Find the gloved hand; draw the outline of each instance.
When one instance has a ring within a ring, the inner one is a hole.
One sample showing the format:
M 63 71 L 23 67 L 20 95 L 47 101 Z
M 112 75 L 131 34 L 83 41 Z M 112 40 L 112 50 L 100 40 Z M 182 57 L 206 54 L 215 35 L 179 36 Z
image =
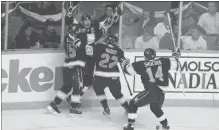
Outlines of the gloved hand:
M 121 64 L 124 69 L 127 65 L 131 64 L 130 63 L 130 59 L 124 58 L 121 59 Z
M 172 50 L 172 56 L 176 58 L 176 59 L 180 59 L 179 58 L 181 55 L 180 49 L 178 47 L 176 50 Z

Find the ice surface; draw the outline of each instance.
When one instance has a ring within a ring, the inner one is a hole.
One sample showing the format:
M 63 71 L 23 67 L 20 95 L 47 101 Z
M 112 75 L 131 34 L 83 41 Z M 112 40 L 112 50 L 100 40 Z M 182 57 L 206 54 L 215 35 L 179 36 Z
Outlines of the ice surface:
M 56 116 L 48 113 L 46 109 L 30 110 L 2 111 L 2 130 L 122 130 L 124 123 L 126 123 L 127 119 L 124 115 L 124 111 L 122 108 L 118 107 L 111 108 L 112 117 L 113 118 L 109 119 L 102 115 L 102 108 L 83 108 L 83 117 L 68 117 L 68 109 L 62 109 L 62 116 Z M 219 108 L 210 108 L 188 107 L 164 107 L 163 109 L 167 118 L 168 118 L 171 126 L 171 130 L 219 130 Z M 139 109 L 138 113 L 138 117 L 135 126 L 135 130 L 155 130 L 155 126 L 157 125 L 157 121 L 155 117 L 150 110 L 149 107 L 144 107 Z

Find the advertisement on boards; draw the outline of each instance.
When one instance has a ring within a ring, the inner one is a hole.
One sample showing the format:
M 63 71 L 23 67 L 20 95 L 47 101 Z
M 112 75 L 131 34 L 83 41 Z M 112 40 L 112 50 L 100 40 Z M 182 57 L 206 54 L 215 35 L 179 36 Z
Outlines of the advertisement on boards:
M 29 53 L 25 54 L 3 54 L 2 57 L 2 88 L 2 103 L 17 102 L 23 102 L 46 101 L 50 101 L 55 97 L 56 91 L 60 89 L 63 83 L 62 74 L 62 68 L 64 61 L 64 53 L 55 52 L 53 53 L 39 53 L 33 54 Z M 219 93 L 219 54 L 203 54 L 202 57 L 197 57 L 197 54 L 187 55 L 186 56 L 182 53 L 183 56 L 179 59 L 182 66 L 182 74 L 174 71 L 169 73 L 169 86 L 167 89 L 168 94 L 170 94 L 175 98 L 180 95 L 179 99 L 184 98 L 179 94 L 183 90 L 188 93 L 191 93 L 194 98 L 201 99 L 206 97 L 204 93 L 208 94 L 208 98 L 213 98 L 211 94 L 215 94 Z M 143 87 L 139 76 L 132 76 L 126 75 L 127 80 L 129 84 L 134 95 L 132 97 L 136 95 L 139 92 L 143 90 Z M 125 52 L 125 57 L 129 58 L 131 62 L 138 61 L 143 59 L 143 52 Z M 122 87 L 122 92 L 127 98 L 131 98 L 128 90 L 127 83 L 125 79 L 123 74 L 121 74 L 120 79 Z M 110 94 L 108 89 L 106 89 L 106 94 L 109 99 L 114 99 L 112 95 Z M 172 54 L 164 52 L 165 53 L 158 53 L 158 56 L 169 56 Z M 96 99 L 95 94 L 88 94 L 89 99 Z M 190 99 L 189 95 L 187 93 L 186 97 Z M 201 95 L 197 97 L 197 93 Z M 196 95 L 192 94 L 196 92 Z
M 19 102 L 40 101 L 44 101 L 51 100 L 54 96 L 54 90 L 59 90 L 62 84 L 62 68 L 64 61 L 64 53 L 39 53 L 35 54 L 8 54 L 2 56 L 2 83 L 1 91 L 2 89 L 2 102 Z

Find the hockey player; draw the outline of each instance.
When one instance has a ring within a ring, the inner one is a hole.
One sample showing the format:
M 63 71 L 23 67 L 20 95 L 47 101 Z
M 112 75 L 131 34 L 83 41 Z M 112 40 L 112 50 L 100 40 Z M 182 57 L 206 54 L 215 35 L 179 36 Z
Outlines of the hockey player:
M 118 39 L 115 35 L 111 35 L 107 37 L 106 42 L 105 44 L 101 43 L 97 43 L 96 45 L 89 46 L 89 48 L 86 48 L 87 55 L 93 56 L 95 63 L 96 68 L 94 74 L 94 83 L 93 88 L 103 108 L 103 114 L 108 116 L 110 115 L 110 111 L 104 90 L 107 86 L 109 89 L 112 94 L 116 100 L 118 100 L 125 110 L 127 113 L 128 111 L 128 103 L 127 101 L 121 92 L 121 85 L 119 77 L 120 77 L 119 69 L 117 65 L 118 62 L 122 62 L 124 58 L 124 53 L 117 45 Z
M 61 103 L 61 101 L 66 99 L 68 94 L 72 89 L 73 87 L 73 92 L 71 96 L 70 105 L 71 105 L 70 112 L 70 116 L 73 114 L 82 114 L 82 113 L 79 109 L 81 102 L 80 104 L 80 99 L 81 89 L 83 85 L 83 78 L 82 80 L 83 74 L 82 75 L 84 66 L 85 68 L 86 57 L 85 48 L 85 44 L 78 39 L 77 36 L 79 28 L 77 24 L 75 24 L 67 19 L 68 23 L 69 23 L 68 28 L 69 33 L 65 38 L 65 60 L 63 72 L 63 84 L 62 88 L 58 91 L 54 100 L 50 104 L 47 108 L 50 111 L 54 114 L 60 114 L 60 112 L 57 106 Z M 75 53 L 75 49 L 76 51 L 76 56 Z
M 86 43 L 86 47 L 88 47 L 92 44 L 93 44 L 102 37 L 101 29 L 100 31 L 99 28 L 99 23 L 97 21 L 93 21 L 90 15 L 86 14 L 83 14 L 81 18 L 82 25 L 80 27 L 80 32 L 78 36 L 79 39 L 84 43 Z M 88 56 L 87 59 L 86 67 L 85 68 L 84 83 L 84 87 L 83 92 L 85 91 L 93 85 L 93 77 L 94 67 L 94 63 L 92 58 Z
M 168 126 L 168 122 L 164 115 L 162 108 L 161 110 L 164 100 L 164 93 L 162 89 L 162 87 L 168 86 L 169 84 L 168 75 L 168 71 L 171 70 L 177 70 L 178 68 L 178 59 L 180 55 L 180 51 L 179 50 L 175 51 L 173 51 L 172 56 L 171 58 L 163 58 L 165 57 L 158 58 L 154 58 L 156 57 L 156 53 L 153 49 L 149 48 L 144 51 L 144 54 L 145 60 L 132 63 L 133 64 L 125 64 L 125 72 L 130 75 L 134 75 L 137 74 L 141 75 L 142 82 L 145 90 L 141 92 L 137 95 L 129 102 L 129 106 L 128 123 L 124 126 L 123 130 L 134 130 L 134 123 L 137 116 L 137 112 L 138 108 L 144 106 L 148 104 L 150 104 L 150 108 L 152 112 L 153 112 L 160 122 L 163 130 L 167 130 L 171 127 Z

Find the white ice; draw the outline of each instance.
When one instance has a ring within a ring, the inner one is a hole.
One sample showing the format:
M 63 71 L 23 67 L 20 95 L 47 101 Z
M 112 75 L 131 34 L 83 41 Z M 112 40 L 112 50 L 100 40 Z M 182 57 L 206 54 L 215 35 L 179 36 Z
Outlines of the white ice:
M 2 114 L 2 130 L 122 130 L 124 123 L 126 123 L 127 119 L 122 108 L 118 107 L 111 108 L 112 117 L 113 118 L 109 119 L 102 115 L 102 109 L 97 107 L 93 108 L 83 108 L 83 117 L 72 118 L 68 118 L 68 109 L 61 109 L 63 113 L 62 116 L 56 116 L 48 113 L 46 109 L 31 110 L 27 110 L 3 111 Z M 164 107 L 163 109 L 167 118 L 169 119 L 169 123 L 171 127 L 171 130 L 219 130 L 219 108 L 210 108 L 188 107 Z M 138 117 L 135 126 L 135 130 L 155 130 L 155 126 L 157 125 L 157 121 L 154 115 L 150 111 L 149 107 L 144 107 L 139 109 L 138 113 Z

